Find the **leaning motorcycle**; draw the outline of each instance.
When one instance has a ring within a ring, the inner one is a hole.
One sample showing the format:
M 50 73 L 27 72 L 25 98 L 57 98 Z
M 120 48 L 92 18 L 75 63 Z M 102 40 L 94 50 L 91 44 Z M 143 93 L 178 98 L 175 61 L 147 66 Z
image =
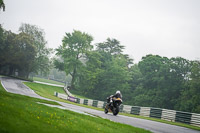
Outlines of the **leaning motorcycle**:
M 116 116 L 119 112 L 119 106 L 121 105 L 122 101 L 122 99 L 121 98 L 117 98 L 113 97 L 112 100 L 114 102 L 111 102 L 110 105 L 108 101 L 110 100 L 107 98 L 107 106 L 106 104 L 104 111 L 106 115 L 108 112 L 112 112 L 114 116 L 115 115 Z

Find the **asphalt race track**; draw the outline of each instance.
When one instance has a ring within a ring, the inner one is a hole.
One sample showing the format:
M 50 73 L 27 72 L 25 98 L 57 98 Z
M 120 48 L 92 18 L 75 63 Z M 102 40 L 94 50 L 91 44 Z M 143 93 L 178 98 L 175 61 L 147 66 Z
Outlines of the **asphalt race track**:
M 158 122 L 147 120 L 132 117 L 122 116 L 123 115 L 114 116 L 110 113 L 106 114 L 105 115 L 103 111 L 100 111 L 83 107 L 78 106 L 61 102 L 55 101 L 58 102 L 60 104 L 65 108 L 70 110 L 74 110 L 78 112 L 85 112 L 93 115 L 102 117 L 103 118 L 109 119 L 113 121 L 122 123 L 145 129 L 149 130 L 155 133 L 200 133 L 200 131 L 198 131 L 182 127 L 176 126 Z M 7 77 L 2 77 L 0 79 L 4 88 L 9 92 L 19 94 L 28 96 L 52 101 L 54 101 L 46 98 L 44 98 L 38 95 L 32 90 L 26 86 L 22 83 L 22 80 L 15 79 Z

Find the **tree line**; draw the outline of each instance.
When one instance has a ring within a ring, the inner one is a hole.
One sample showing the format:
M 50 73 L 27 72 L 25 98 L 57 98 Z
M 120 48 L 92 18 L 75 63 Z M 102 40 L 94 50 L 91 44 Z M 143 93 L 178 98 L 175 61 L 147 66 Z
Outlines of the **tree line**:
M 127 104 L 137 106 L 146 106 L 170 109 L 200 113 L 200 61 L 192 61 L 179 57 L 168 58 L 150 54 L 143 57 L 140 63 L 134 64 L 132 59 L 127 55 L 123 53 L 124 46 L 120 44 L 118 40 L 109 38 L 104 42 L 98 43 L 94 46 L 90 43 L 93 41 L 93 37 L 87 33 L 74 30 L 72 33 L 66 33 L 62 41 L 62 44 L 56 50 L 57 59 L 54 60 L 54 64 L 58 69 L 66 72 L 66 75 L 71 75 L 72 78 L 71 83 L 71 91 L 76 94 L 83 95 L 89 98 L 100 100 L 104 100 L 108 96 L 115 93 L 118 90 L 122 91 L 124 104 Z
M 19 32 L 18 34 L 5 30 L 0 24 L 0 74 L 18 76 L 24 78 L 28 78 L 30 73 L 32 72 L 37 73 L 48 73 L 50 66 L 50 60 L 48 56 L 49 56 L 52 50 L 46 47 L 46 43 L 47 43 L 44 37 L 44 31 L 37 26 L 23 23 L 19 28 Z

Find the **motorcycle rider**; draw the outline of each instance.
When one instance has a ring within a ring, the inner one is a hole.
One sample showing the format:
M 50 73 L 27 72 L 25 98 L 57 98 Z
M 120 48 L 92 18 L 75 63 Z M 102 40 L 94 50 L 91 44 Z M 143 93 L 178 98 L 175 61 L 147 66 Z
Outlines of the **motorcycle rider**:
M 108 96 L 107 101 L 109 107 L 111 105 L 113 101 L 112 100 L 115 96 L 115 98 L 119 98 L 122 99 L 122 95 L 120 91 L 119 90 L 117 91 L 116 92 L 113 96 L 112 94 L 109 98 Z
M 112 99 L 113 97 L 122 99 L 122 95 L 120 91 L 119 90 L 115 92 L 117 93 L 114 95 L 113 95 Z

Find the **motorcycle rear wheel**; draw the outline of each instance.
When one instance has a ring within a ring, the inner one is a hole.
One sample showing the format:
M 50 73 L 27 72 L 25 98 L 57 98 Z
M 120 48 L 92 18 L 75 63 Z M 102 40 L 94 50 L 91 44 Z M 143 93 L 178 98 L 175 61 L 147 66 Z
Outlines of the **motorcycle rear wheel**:
M 105 114 L 109 113 L 108 112 L 107 106 L 109 105 L 107 105 L 104 110 Z

